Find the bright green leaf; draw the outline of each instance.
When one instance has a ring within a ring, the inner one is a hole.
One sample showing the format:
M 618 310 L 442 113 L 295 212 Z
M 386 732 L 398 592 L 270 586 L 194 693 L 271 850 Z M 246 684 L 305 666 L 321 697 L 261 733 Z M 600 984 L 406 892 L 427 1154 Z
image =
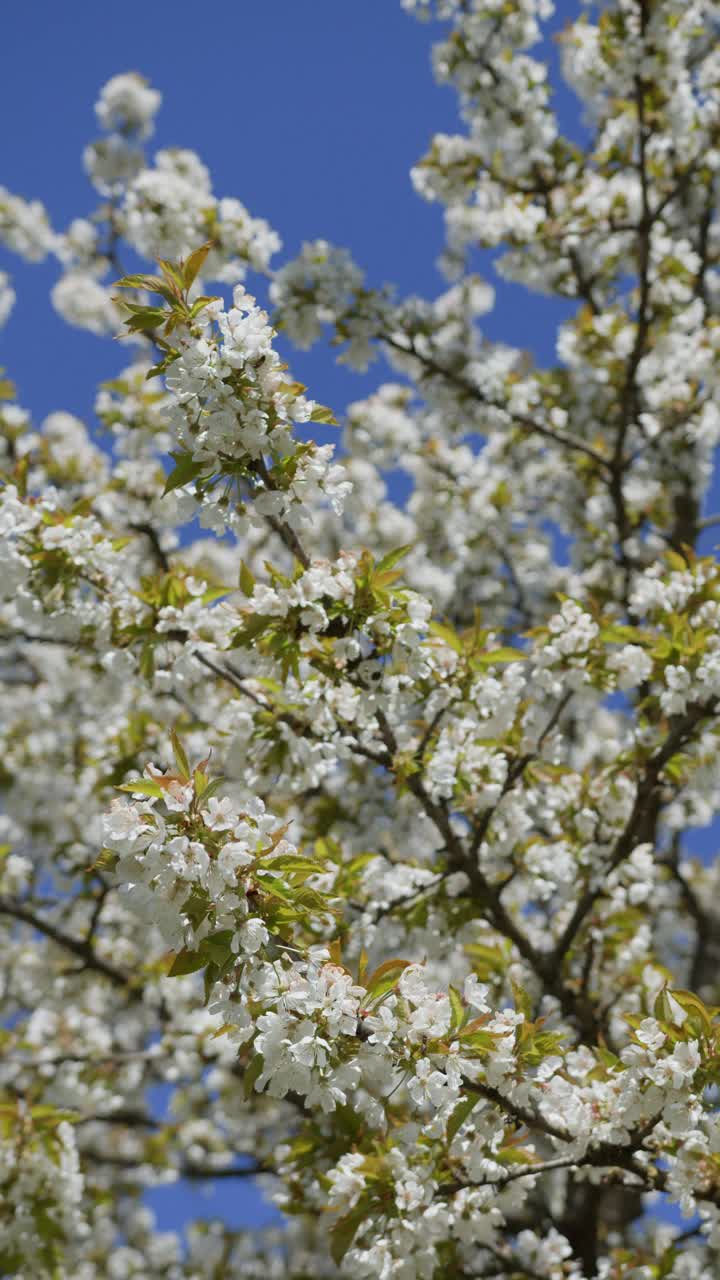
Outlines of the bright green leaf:
M 317 405 L 311 414 L 311 421 L 326 425 L 335 426 L 339 425 L 332 412 L 329 408 L 325 406 Z
M 207 462 L 197 462 L 188 454 L 173 454 L 176 464 L 172 472 L 167 476 L 163 492 L 163 496 L 177 488 L 182 487 L 198 477 L 207 466 Z
M 183 976 L 197 971 L 205 967 L 207 963 L 207 958 L 199 952 L 184 949 L 175 955 L 171 968 L 168 972 L 168 976 Z
M 184 262 L 182 266 L 182 277 L 185 289 L 189 289 L 194 282 L 202 267 L 210 251 L 214 246 L 215 241 L 209 240 L 192 252 Z
M 353 1210 L 339 1219 L 330 1230 L 330 1252 L 334 1262 L 339 1265 L 350 1247 L 358 1230 L 367 1217 L 367 1212 L 364 1206 L 356 1206 Z
M 162 799 L 164 795 L 163 791 L 157 782 L 147 779 L 139 779 L 135 781 L 120 785 L 117 789 L 135 795 L 143 795 L 154 798 Z
M 463 1124 L 475 1108 L 478 1102 L 478 1097 L 470 1095 L 460 1099 L 453 1110 L 448 1120 L 447 1124 L 446 1133 L 448 1145 L 450 1145 Z
M 186 781 L 190 781 L 191 773 L 189 762 L 186 753 L 178 736 L 174 728 L 170 734 L 170 739 L 172 744 L 174 757 L 179 774 Z

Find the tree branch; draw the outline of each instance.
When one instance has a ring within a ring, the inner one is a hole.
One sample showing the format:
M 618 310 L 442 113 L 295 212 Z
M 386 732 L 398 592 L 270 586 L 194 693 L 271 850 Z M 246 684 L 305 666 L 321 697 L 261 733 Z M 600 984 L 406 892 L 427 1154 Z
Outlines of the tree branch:
M 66 933 L 51 922 L 36 915 L 22 904 L 0 896 L 0 915 L 6 915 L 37 930 L 61 947 L 82 960 L 85 966 L 102 975 L 117 987 L 125 989 L 133 998 L 141 998 L 139 991 L 133 984 L 131 977 L 98 955 L 88 941 L 76 938 Z

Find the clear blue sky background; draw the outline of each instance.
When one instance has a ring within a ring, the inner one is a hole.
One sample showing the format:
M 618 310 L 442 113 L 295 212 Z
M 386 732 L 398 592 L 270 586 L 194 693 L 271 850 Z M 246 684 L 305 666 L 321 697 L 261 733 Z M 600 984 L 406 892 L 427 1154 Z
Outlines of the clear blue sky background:
M 395 282 L 401 292 L 434 295 L 446 285 L 434 265 L 442 246 L 442 210 L 415 197 L 408 169 L 424 152 L 434 130 L 452 131 L 458 126 L 454 91 L 433 83 L 429 52 L 439 27 L 417 22 L 402 11 L 398 0 L 365 0 L 359 5 L 332 0 L 238 0 L 221 8 L 145 0 L 125 0 L 118 6 L 71 0 L 59 5 L 31 3 L 12 5 L 4 23 L 0 107 L 5 124 L 0 182 L 18 194 L 43 199 L 58 230 L 93 208 L 97 199 L 81 168 L 82 149 L 97 133 L 92 107 L 101 84 L 117 71 L 137 69 L 164 93 L 153 146 L 181 145 L 196 149 L 212 172 L 216 194 L 236 194 L 254 214 L 266 217 L 284 239 L 283 257 L 295 255 L 304 240 L 321 237 L 350 248 L 372 285 Z M 59 407 L 90 420 L 96 383 L 126 363 L 127 352 L 64 324 L 48 304 L 48 292 L 59 272 L 56 262 L 27 267 L 3 252 L 0 262 L 15 277 L 18 301 L 10 323 L 0 338 L 0 357 L 18 384 L 21 400 L 38 418 Z M 554 338 L 546 301 L 506 285 L 486 326 L 489 336 L 532 349 L 546 362 L 553 358 Z M 340 408 L 378 380 L 374 373 L 367 382 L 336 367 L 328 352 L 294 358 L 294 367 L 319 400 Z M 563 118 L 572 129 L 578 111 L 569 94 L 562 93 Z
M 322 237 L 349 248 L 373 285 L 394 281 L 401 293 L 438 294 L 446 285 L 434 265 L 442 246 L 442 213 L 414 196 L 408 170 L 424 152 L 434 131 L 454 131 L 458 123 L 454 92 L 433 84 L 429 53 L 439 27 L 419 23 L 401 11 L 399 0 L 233 0 L 223 5 L 200 5 L 184 0 L 123 0 L 119 5 L 88 0 L 26 1 L 6 8 L 0 61 L 0 117 L 4 123 L 0 182 L 15 193 L 44 201 L 56 230 L 93 209 L 97 199 L 82 171 L 81 150 L 97 133 L 92 107 L 100 87 L 114 73 L 138 69 L 164 93 L 153 147 L 177 145 L 196 149 L 212 173 L 216 195 L 237 195 L 253 214 L 266 217 L 284 239 L 282 258 L 295 255 L 304 240 Z M 7 328 L 0 334 L 0 362 L 18 385 L 20 400 L 38 420 L 53 409 L 70 410 L 91 424 L 95 386 L 127 363 L 127 352 L 110 342 L 68 327 L 53 312 L 47 295 L 60 270 L 55 262 L 29 267 L 0 250 L 0 266 L 13 274 L 18 300 Z M 567 309 L 518 288 L 498 283 L 497 308 L 484 320 L 487 337 L 530 349 L 543 364 L 553 361 L 555 325 Z M 190 1217 L 220 1215 L 236 1226 L 269 1220 L 269 1212 L 249 1183 L 219 1183 L 213 1196 L 189 1186 L 167 1188 L 149 1195 L 162 1227 L 178 1227 Z M 361 378 L 337 366 L 329 349 L 293 357 L 293 368 L 317 399 L 339 410 L 377 385 L 377 369 Z M 581 129 L 578 103 L 559 85 L 556 100 L 565 131 L 576 136 Z M 560 0 L 554 30 L 575 12 L 575 0 Z M 545 50 L 557 83 L 557 54 L 551 40 Z M 164 1106 L 164 1092 L 155 1093 L 154 1105 Z M 488 276 L 493 279 L 490 255 L 484 255 Z

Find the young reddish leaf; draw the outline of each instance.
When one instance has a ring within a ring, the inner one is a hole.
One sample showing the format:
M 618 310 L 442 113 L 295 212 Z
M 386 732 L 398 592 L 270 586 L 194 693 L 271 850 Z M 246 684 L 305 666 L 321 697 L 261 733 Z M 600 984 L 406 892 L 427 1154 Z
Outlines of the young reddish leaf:
M 181 299 L 184 291 L 184 283 L 183 274 L 181 270 L 168 260 L 158 259 L 158 263 L 175 299 Z
M 386 994 L 395 987 L 402 974 L 411 962 L 400 959 L 390 959 L 379 966 L 367 980 L 368 1000 L 374 1000 Z

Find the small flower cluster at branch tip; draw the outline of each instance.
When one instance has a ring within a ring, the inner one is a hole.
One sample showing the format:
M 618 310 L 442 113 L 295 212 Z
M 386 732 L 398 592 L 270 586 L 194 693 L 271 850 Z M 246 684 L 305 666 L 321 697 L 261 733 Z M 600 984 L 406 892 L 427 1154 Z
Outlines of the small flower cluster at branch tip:
M 288 540 L 310 520 L 310 505 L 324 495 L 338 515 L 351 486 L 341 465 L 331 463 L 332 447 L 300 442 L 292 436 L 292 423 L 334 422 L 331 412 L 304 397 L 305 386 L 285 378 L 285 367 L 273 347 L 273 333 L 267 315 L 241 285 L 235 286 L 232 308 L 226 312 L 220 299 L 203 296 L 191 301 L 190 290 L 211 249 L 208 243 L 176 267 L 162 262 L 163 277 L 129 276 L 119 282 L 122 289 L 147 288 L 160 293 L 168 309 L 124 301 L 130 331 L 150 333 L 166 355 L 154 372 L 165 371 L 169 398 L 167 423 L 177 448 L 172 453 L 176 465 L 166 483 L 166 492 L 175 491 L 175 521 L 195 517 L 198 506 L 201 525 L 219 533 L 228 528 L 239 534 L 246 532 L 248 518 L 263 521 L 268 518 L 286 529 Z

